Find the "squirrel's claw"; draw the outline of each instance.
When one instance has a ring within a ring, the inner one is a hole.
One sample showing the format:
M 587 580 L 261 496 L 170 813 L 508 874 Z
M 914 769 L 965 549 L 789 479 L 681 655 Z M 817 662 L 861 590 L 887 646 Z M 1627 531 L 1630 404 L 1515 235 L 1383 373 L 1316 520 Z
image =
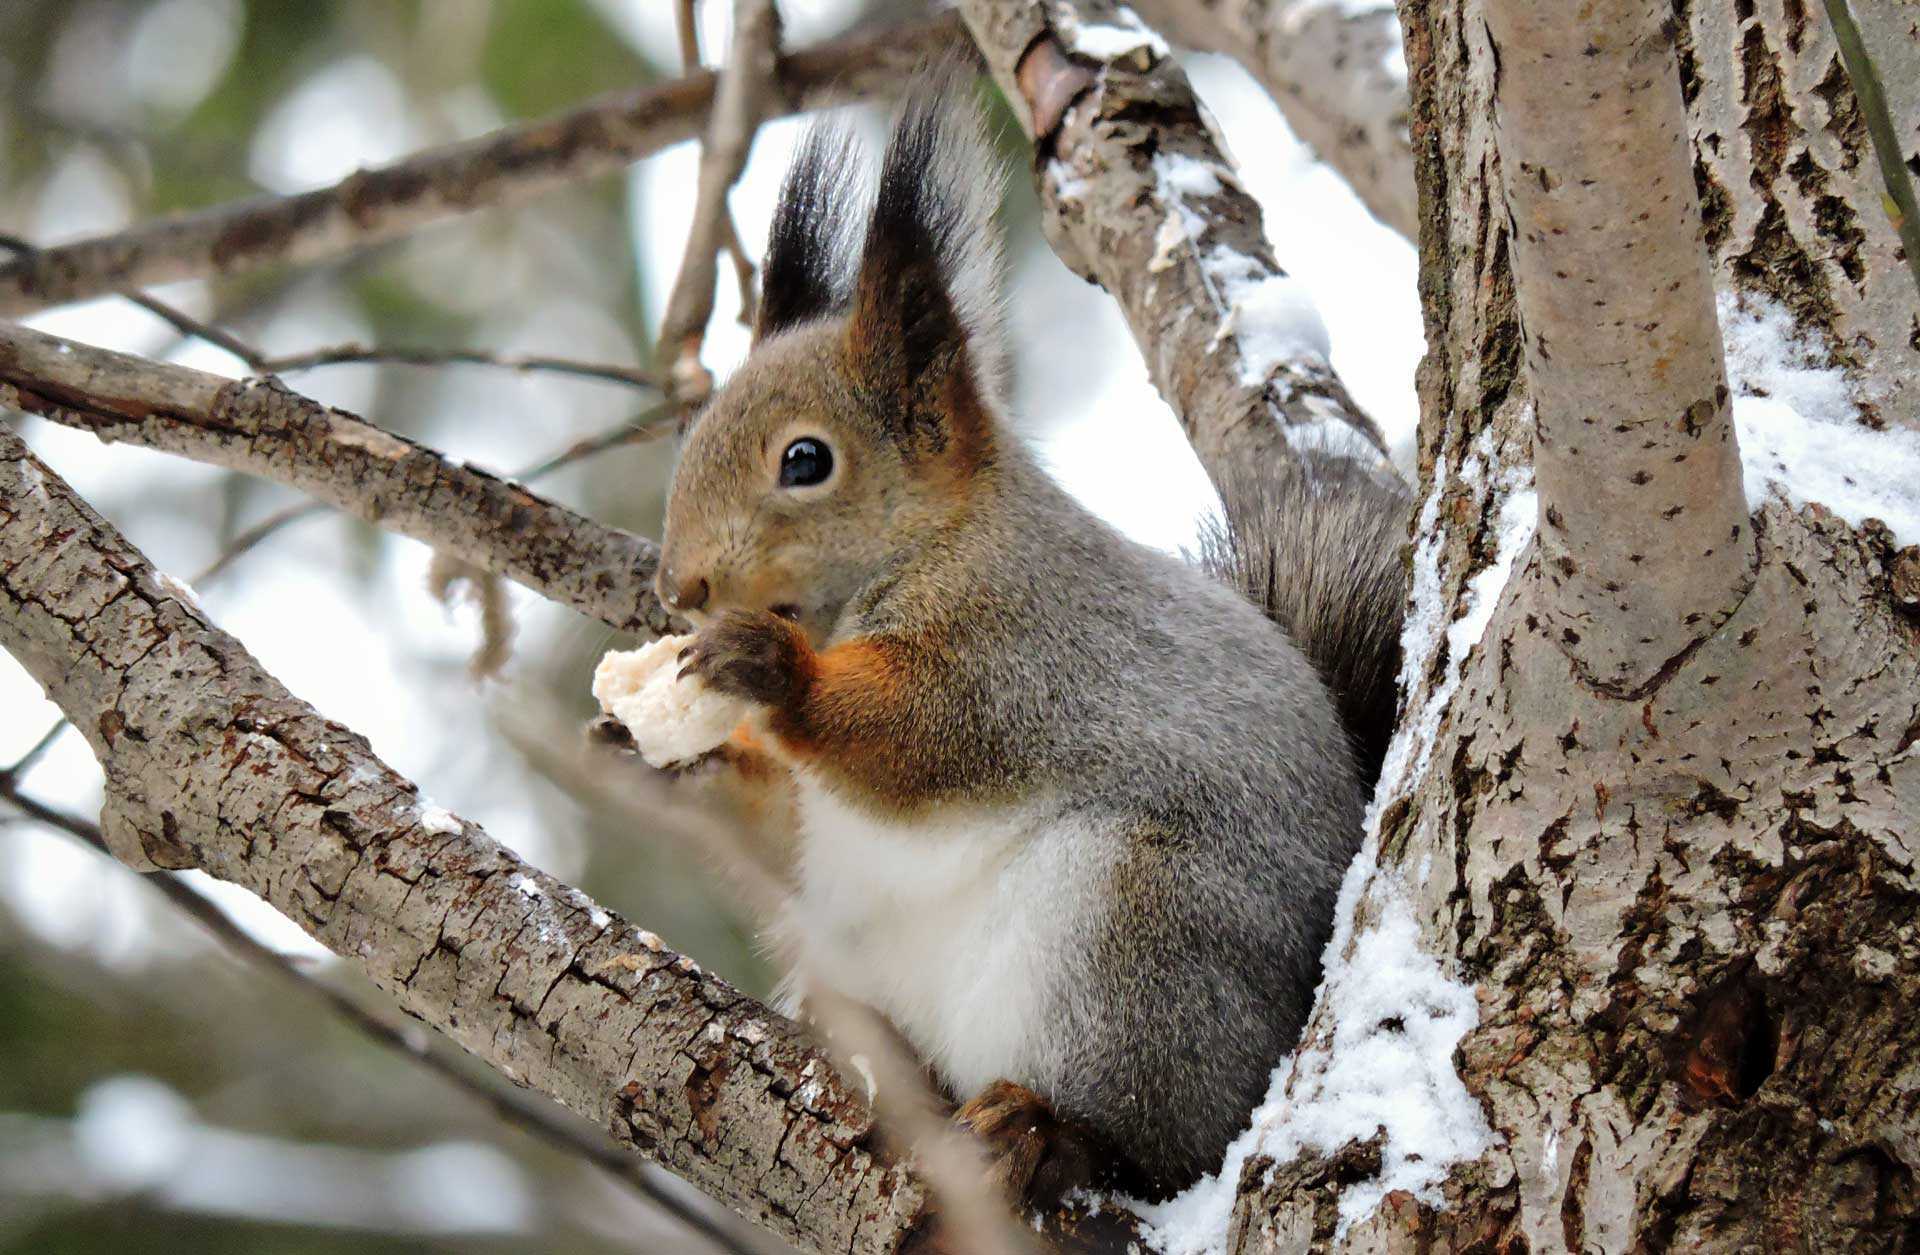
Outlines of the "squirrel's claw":
M 1010 1081 L 998 1080 L 989 1085 L 960 1108 L 953 1118 L 956 1124 L 979 1139 L 988 1155 L 988 1179 L 1004 1197 L 1027 1210 L 1047 1210 L 1058 1204 L 1068 1193 L 1111 1175 L 1119 1161 L 1093 1133 L 1056 1115 L 1044 1097 Z
M 702 628 L 680 657 L 684 661 L 677 678 L 698 677 L 718 691 L 770 706 L 782 706 L 794 700 L 805 674 L 804 659 L 810 647 L 796 625 L 767 612 L 729 611 Z

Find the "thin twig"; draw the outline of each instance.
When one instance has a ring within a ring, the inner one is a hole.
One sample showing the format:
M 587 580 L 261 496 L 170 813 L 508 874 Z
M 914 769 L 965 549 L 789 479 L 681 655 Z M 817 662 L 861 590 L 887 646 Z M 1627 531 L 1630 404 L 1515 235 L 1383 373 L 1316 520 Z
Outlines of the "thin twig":
M 649 1178 L 644 1166 L 597 1135 L 591 1137 L 556 1116 L 553 1103 L 530 1101 L 519 1092 L 486 1083 L 462 1068 L 431 1031 L 410 1033 L 375 1014 L 344 991 L 314 976 L 285 954 L 263 944 L 231 920 L 218 906 L 173 874 L 158 871 L 139 877 L 241 959 L 318 1001 L 368 1038 L 413 1060 L 488 1106 L 504 1122 L 518 1127 L 565 1153 L 580 1157 L 629 1186 L 724 1251 L 749 1255 L 752 1248 Z M 0 798 L 34 821 L 67 834 L 112 858 L 98 825 L 51 807 L 19 792 L 16 767 L 0 774 Z
M 17 317 L 41 308 L 116 291 L 196 277 L 225 276 L 270 265 L 299 266 L 405 236 L 421 227 L 479 210 L 521 204 L 547 191 L 620 171 L 634 161 L 702 133 L 714 96 L 716 75 L 705 71 L 592 101 L 553 118 L 517 124 L 479 138 L 419 152 L 387 167 L 353 174 L 336 185 L 290 196 L 259 197 L 147 223 L 0 263 L 0 317 Z M 768 71 L 774 107 L 788 113 L 890 94 L 926 59 L 968 50 L 966 36 L 952 13 L 926 20 L 853 35 L 788 54 Z
M 69 726 L 67 719 L 61 718 L 54 723 L 33 746 L 11 765 L 0 772 L 0 782 L 9 782 L 16 785 L 26 776 Z
M 725 237 L 723 243 L 733 265 L 741 307 L 738 320 L 741 326 L 751 327 L 757 319 L 756 267 L 740 238 L 736 222 L 729 209 L 724 224 Z M 699 0 L 678 0 L 676 7 L 676 25 L 683 70 L 689 74 L 702 69 L 696 11 Z
M 742 255 L 726 196 L 743 171 L 777 75 L 780 21 L 772 0 L 735 0 L 732 43 L 720 75 L 706 135 L 703 139 L 694 214 L 682 263 L 666 307 L 657 345 L 669 374 L 671 395 L 687 410 L 704 401 L 713 384 L 699 357 L 712 313 L 717 254 L 724 248 L 732 249 L 738 274 Z M 679 10 L 683 60 L 697 66 L 699 57 L 691 11 L 693 0 L 683 0 Z
M 525 373 L 549 372 L 648 389 L 659 388 L 659 382 L 652 373 L 636 368 L 541 355 L 511 355 L 471 349 L 434 349 L 361 345 L 349 343 L 296 354 L 272 357 L 249 363 L 260 374 L 285 374 L 344 364 L 371 364 L 431 367 L 450 365 L 477 365 Z

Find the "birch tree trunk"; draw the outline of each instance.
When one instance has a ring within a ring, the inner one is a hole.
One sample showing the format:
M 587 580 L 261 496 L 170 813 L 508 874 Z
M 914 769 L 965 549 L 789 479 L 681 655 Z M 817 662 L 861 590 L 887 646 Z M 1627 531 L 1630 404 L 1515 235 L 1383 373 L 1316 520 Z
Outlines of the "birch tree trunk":
M 1388 1191 L 1377 1209 L 1352 1202 L 1393 1163 L 1398 1130 L 1305 1154 L 1254 1157 L 1240 1179 L 1233 1250 L 1894 1250 L 1920 1247 L 1920 938 L 1913 913 L 1920 902 L 1920 549 L 1897 547 L 1885 527 L 1754 495 L 1751 583 L 1721 626 L 1664 659 L 1645 683 L 1603 683 L 1551 613 L 1565 593 L 1547 558 L 1581 548 L 1557 534 L 1532 540 L 1534 444 L 1548 426 L 1546 382 L 1564 382 L 1563 346 L 1535 342 L 1543 321 L 1526 288 L 1557 269 L 1519 263 L 1569 255 L 1528 199 L 1563 213 L 1559 166 L 1502 170 L 1502 121 L 1540 52 L 1501 44 L 1500 0 L 1403 0 L 1421 209 L 1422 297 L 1430 352 L 1420 373 L 1422 481 L 1404 722 L 1380 797 L 1348 950 L 1392 919 L 1413 920 L 1422 950 L 1474 993 L 1478 1019 L 1458 1039 L 1449 1068 L 1485 1119 L 1484 1137 L 1422 1192 Z M 1820 6 L 1770 0 L 1682 0 L 1650 74 L 1678 75 L 1707 250 L 1721 301 L 1785 308 L 1821 363 L 1843 368 L 1860 427 L 1920 427 L 1920 297 L 1898 248 L 1864 125 Z M 1866 23 L 1911 158 L 1915 155 L 1920 48 L 1906 24 Z M 1407 1033 L 1406 1025 L 1342 1023 L 1337 992 L 1322 999 L 1286 1096 L 1297 1103 L 1346 1035 Z M 1571 150 L 1598 116 L 1585 91 L 1564 90 L 1557 125 Z M 1639 443 L 1640 429 L 1600 424 L 1570 433 L 1600 451 Z M 1668 371 L 1658 329 L 1622 368 L 1648 378 Z M 1627 583 L 1623 605 L 1706 595 L 1687 586 Z M 1623 252 L 1616 264 L 1649 286 L 1682 279 Z M 1539 529 L 1557 532 L 1542 446 Z M 1579 49 L 1552 71 L 1564 89 L 1580 84 Z M 1607 285 L 1608 275 L 1560 266 L 1557 282 Z M 1554 19 L 1573 26 L 1617 5 L 1602 0 Z M 1713 543 L 1683 516 L 1672 546 Z

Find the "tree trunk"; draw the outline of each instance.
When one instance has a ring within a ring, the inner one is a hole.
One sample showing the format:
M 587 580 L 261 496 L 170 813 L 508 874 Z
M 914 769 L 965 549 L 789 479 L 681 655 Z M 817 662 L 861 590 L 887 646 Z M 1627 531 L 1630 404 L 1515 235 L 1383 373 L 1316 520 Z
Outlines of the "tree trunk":
M 1421 370 L 1423 509 L 1416 531 L 1406 713 L 1380 796 L 1346 951 L 1410 916 L 1422 949 L 1473 991 L 1478 1015 L 1451 1052 L 1451 1066 L 1487 1126 L 1423 1191 L 1388 1190 L 1380 1207 L 1354 1205 L 1368 1183 L 1389 1185 L 1398 1130 L 1249 1162 L 1234 1215 L 1233 1250 L 1888 1250 L 1920 1247 L 1920 935 L 1912 921 L 1920 898 L 1920 549 L 1897 547 L 1886 528 L 1773 498 L 1751 500 L 1757 570 L 1731 618 L 1627 698 L 1589 681 L 1544 611 L 1550 591 L 1528 529 L 1535 418 L 1529 375 L 1555 368 L 1524 351 L 1493 107 L 1504 69 L 1479 0 L 1404 0 L 1421 220 L 1422 294 L 1430 353 Z M 1705 0 L 1681 5 L 1675 40 L 1705 228 L 1721 299 L 1776 302 L 1846 378 L 1862 426 L 1920 426 L 1920 302 L 1884 210 L 1873 154 L 1819 5 Z M 1337 963 L 1283 1097 L 1304 1104 L 1347 1036 L 1410 1033 L 1406 1024 L 1343 1022 Z M 1884 80 L 1911 94 L 1920 44 L 1868 31 Z M 1912 99 L 1893 102 L 1902 135 L 1915 135 Z

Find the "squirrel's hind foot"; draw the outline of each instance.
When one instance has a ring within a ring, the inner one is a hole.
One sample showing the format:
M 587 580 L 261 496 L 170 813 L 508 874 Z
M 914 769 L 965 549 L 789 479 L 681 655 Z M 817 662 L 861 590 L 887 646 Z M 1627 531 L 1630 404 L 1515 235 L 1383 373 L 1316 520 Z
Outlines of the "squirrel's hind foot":
M 1118 1158 L 1095 1133 L 1058 1116 L 1046 1099 L 1028 1089 L 1004 1079 L 991 1083 L 957 1110 L 954 1123 L 978 1138 L 987 1152 L 989 1182 L 1012 1202 L 1026 1210 L 1050 1210 L 1074 1190 L 1114 1180 L 1120 1167 Z

